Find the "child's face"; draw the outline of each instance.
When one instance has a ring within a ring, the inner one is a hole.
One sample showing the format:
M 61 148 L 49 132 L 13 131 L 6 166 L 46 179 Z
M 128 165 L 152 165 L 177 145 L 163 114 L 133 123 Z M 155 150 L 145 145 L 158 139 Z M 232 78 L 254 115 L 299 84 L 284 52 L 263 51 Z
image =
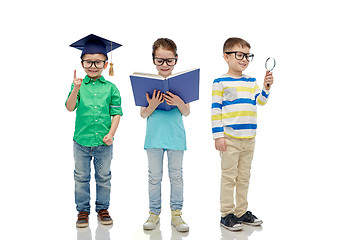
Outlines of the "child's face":
M 82 60 L 81 64 L 89 78 L 95 79 L 100 78 L 103 70 L 107 68 L 108 63 L 106 58 L 105 55 L 96 53 L 98 54 L 85 54 L 82 58 Z
M 235 53 L 227 54 L 224 53 L 224 58 L 227 63 L 228 63 L 229 67 L 229 74 L 231 74 L 235 76 L 241 76 L 243 71 L 248 67 L 249 63 L 249 62 L 244 55 L 243 59 L 239 60 L 236 58 Z M 247 54 L 251 53 L 250 52 L 250 48 L 246 47 L 243 47 L 239 45 L 237 45 L 232 48 L 233 49 L 228 50 L 228 52 L 239 52 Z M 237 56 L 241 55 L 243 54 L 237 53 L 238 54 Z
M 166 49 L 161 47 L 159 47 L 155 52 L 155 58 L 167 59 L 170 58 L 177 58 L 172 51 Z M 174 66 L 168 66 L 165 60 L 164 63 L 160 66 L 156 65 L 156 69 L 158 70 L 159 75 L 163 76 L 165 78 L 171 75 L 174 68 Z

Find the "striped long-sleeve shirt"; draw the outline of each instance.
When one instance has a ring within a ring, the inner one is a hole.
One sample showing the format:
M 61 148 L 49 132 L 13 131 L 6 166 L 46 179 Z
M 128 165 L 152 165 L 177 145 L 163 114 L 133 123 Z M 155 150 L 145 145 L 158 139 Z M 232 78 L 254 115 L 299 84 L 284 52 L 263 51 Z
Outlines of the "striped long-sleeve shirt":
M 255 137 L 257 126 L 257 109 L 256 104 L 265 105 L 268 99 L 269 91 L 264 89 L 261 91 L 258 86 L 255 78 L 252 78 L 245 75 L 238 78 L 231 77 L 228 75 L 224 75 L 214 80 L 212 88 L 212 104 L 211 115 L 213 139 L 224 137 L 224 134 L 236 138 L 250 138 Z

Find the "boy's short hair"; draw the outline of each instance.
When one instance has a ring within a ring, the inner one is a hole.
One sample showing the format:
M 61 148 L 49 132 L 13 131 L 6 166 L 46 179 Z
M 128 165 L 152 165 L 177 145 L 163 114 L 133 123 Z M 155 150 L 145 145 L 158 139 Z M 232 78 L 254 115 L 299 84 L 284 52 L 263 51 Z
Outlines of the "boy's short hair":
M 234 37 L 230 38 L 228 38 L 225 42 L 223 47 L 223 51 L 224 53 L 229 50 L 233 48 L 234 46 L 239 45 L 242 47 L 248 47 L 249 49 L 251 48 L 250 44 L 246 41 L 240 38 Z
M 155 53 L 158 48 L 161 47 L 173 52 L 176 57 L 177 55 L 177 47 L 174 41 L 170 39 L 166 38 L 158 38 L 154 43 L 152 49 L 152 56 L 155 57 Z
M 108 61 L 108 56 L 102 53 L 98 53 L 102 55 L 107 59 L 104 60 Z M 81 56 L 81 60 L 85 60 L 82 58 L 87 54 L 93 54 L 91 53 L 86 53 L 82 55 Z

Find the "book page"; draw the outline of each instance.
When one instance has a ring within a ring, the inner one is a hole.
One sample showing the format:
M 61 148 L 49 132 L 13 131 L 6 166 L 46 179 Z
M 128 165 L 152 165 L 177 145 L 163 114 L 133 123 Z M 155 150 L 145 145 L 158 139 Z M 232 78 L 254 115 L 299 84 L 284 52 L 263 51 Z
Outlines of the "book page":
M 147 77 L 151 78 L 164 80 L 167 79 L 180 75 L 182 75 L 182 74 L 196 70 L 198 68 L 194 68 L 194 69 L 187 70 L 173 74 L 166 78 L 163 77 L 159 75 L 155 74 L 145 73 L 139 72 L 135 72 L 131 75 L 136 76 Z
M 134 76 L 138 76 L 139 78 L 139 76 L 143 77 L 147 77 L 157 79 L 165 80 L 165 78 L 163 78 L 163 77 L 159 75 L 146 73 L 139 72 L 135 72 L 131 75 Z
M 194 69 L 187 70 L 174 74 L 173 74 L 166 78 L 171 78 L 175 76 L 176 76 L 189 72 L 196 70 L 198 68 L 194 68 Z

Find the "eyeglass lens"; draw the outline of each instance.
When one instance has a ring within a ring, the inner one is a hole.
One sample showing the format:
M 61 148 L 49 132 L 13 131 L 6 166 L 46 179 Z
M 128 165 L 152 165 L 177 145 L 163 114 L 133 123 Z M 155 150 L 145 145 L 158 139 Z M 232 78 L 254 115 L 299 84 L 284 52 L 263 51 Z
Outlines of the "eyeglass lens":
M 82 61 L 84 69 L 85 68 L 91 68 L 94 63 L 94 65 L 95 67 L 100 69 L 104 67 L 105 63 L 105 61 L 91 61 L 85 60 L 83 61 Z
M 244 53 L 240 52 L 235 52 L 235 56 L 237 60 L 241 60 L 245 57 L 247 61 L 252 61 L 254 55 L 249 53 L 249 54 Z
M 166 59 L 158 58 L 154 58 L 154 64 L 158 66 L 160 66 L 164 64 L 165 61 L 167 65 L 170 66 L 174 66 L 176 63 L 176 58 L 170 58 Z

